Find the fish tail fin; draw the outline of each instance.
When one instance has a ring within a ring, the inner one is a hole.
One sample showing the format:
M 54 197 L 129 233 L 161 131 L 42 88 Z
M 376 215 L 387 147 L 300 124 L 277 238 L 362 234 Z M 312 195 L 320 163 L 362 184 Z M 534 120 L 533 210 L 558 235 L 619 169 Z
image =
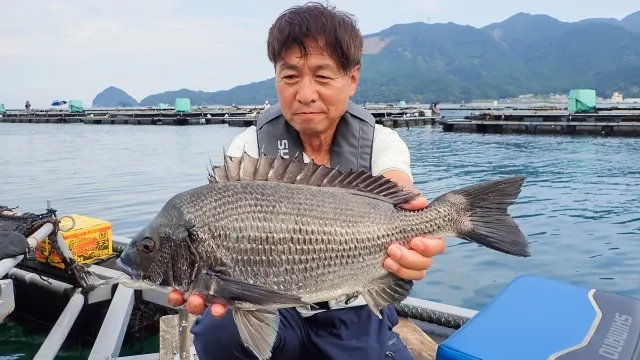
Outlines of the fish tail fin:
M 430 206 L 438 207 L 444 205 L 457 209 L 461 209 L 462 216 L 455 221 L 454 231 L 457 237 L 474 242 L 489 248 L 511 255 L 523 257 L 531 256 L 528 241 L 513 218 L 507 212 L 509 206 L 513 204 L 520 193 L 526 177 L 510 177 L 502 179 L 485 182 L 449 192 L 435 199 Z

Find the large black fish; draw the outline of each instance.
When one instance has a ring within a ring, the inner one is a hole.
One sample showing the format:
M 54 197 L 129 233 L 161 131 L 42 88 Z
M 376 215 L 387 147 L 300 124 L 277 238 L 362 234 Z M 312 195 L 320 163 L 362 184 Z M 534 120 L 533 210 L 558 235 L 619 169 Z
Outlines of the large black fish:
M 360 294 L 379 317 L 379 309 L 389 304 L 401 302 L 408 296 L 413 284 L 386 271 L 382 266 L 388 246 L 394 242 L 407 246 L 411 238 L 418 235 L 456 236 L 508 254 L 526 257 L 531 255 L 524 235 L 507 210 L 519 194 L 525 177 L 514 177 L 481 183 L 446 193 L 435 199 L 423 211 L 407 211 L 396 206 L 418 197 L 415 193 L 405 190 L 389 179 L 366 172 L 344 172 L 319 165 L 263 155 L 256 159 L 245 154 L 240 158 L 225 157 L 225 164 L 212 170 L 209 176 L 210 183 L 173 196 L 151 222 L 133 238 L 119 259 L 120 264 L 129 270 L 134 282 L 175 287 L 192 294 L 203 294 L 209 303 L 215 298 L 225 300 L 230 306 L 241 337 L 260 359 L 268 359 L 278 330 L 279 318 L 277 309 L 331 300 L 346 294 Z

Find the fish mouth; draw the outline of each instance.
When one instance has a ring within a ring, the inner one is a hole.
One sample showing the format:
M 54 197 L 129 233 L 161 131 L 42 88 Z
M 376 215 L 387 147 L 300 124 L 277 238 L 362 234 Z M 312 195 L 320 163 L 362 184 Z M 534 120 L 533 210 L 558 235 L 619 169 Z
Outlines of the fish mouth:
M 116 263 L 118 266 L 126 276 L 118 277 L 118 283 L 126 287 L 136 290 L 142 290 L 154 288 L 155 285 L 143 280 L 138 272 L 134 271 L 131 267 L 127 265 L 122 262 L 121 258 L 117 258 Z
M 142 279 L 141 273 L 133 269 L 122 261 L 120 257 L 116 261 L 117 266 L 121 269 L 125 276 L 122 276 L 117 279 L 118 283 L 126 287 L 136 290 L 144 290 L 149 289 L 158 288 L 158 284 L 153 283 L 147 280 Z
M 117 266 L 127 275 L 133 280 L 140 280 L 140 276 L 129 266 L 123 263 L 120 257 L 116 261 Z

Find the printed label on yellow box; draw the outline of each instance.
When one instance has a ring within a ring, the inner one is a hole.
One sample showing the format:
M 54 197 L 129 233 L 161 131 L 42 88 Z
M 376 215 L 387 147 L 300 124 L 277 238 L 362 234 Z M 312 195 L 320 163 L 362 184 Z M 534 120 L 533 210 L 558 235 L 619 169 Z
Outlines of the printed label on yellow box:
M 67 217 L 61 218 L 60 225 L 60 233 L 64 239 L 75 259 L 79 263 L 87 263 L 112 255 L 112 226 L 110 222 L 74 214 L 69 216 L 73 218 L 73 221 Z M 46 238 L 36 249 L 36 256 L 39 261 L 47 263 L 64 269 L 64 265 L 57 251 L 53 250 L 49 241 Z

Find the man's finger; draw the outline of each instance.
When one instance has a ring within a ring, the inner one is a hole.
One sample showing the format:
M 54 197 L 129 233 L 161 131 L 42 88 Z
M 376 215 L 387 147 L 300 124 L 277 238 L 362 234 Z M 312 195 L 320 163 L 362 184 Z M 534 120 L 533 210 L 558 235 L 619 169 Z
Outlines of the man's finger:
M 444 238 L 434 238 L 420 237 L 416 237 L 411 240 L 410 247 L 413 250 L 426 257 L 433 257 L 441 254 L 445 252 L 446 248 L 446 243 Z
M 213 303 L 210 308 L 211 314 L 215 317 L 221 317 L 225 315 L 227 308 L 224 304 Z
M 407 210 L 414 211 L 420 210 L 424 209 L 427 205 L 427 199 L 423 196 L 422 195 L 417 198 L 409 202 L 399 205 L 401 207 Z
M 426 257 L 415 251 L 407 249 L 401 246 L 396 244 L 391 244 L 387 251 L 389 256 L 400 268 L 404 268 L 409 270 L 413 270 L 420 271 L 428 269 L 430 266 L 432 261 L 430 257 Z M 393 270 L 387 269 L 395 273 L 400 269 Z
M 197 295 L 193 295 L 188 298 L 186 305 L 186 309 L 190 314 L 195 315 L 201 315 L 204 311 L 206 307 L 205 302 L 203 298 Z
M 184 295 L 181 291 L 177 290 L 173 290 L 168 294 L 168 298 L 167 300 L 169 305 L 173 307 L 178 307 L 184 304 L 185 302 Z
M 426 270 L 415 270 L 402 267 L 393 259 L 388 257 L 384 263 L 384 267 L 389 271 L 393 273 L 399 277 L 403 279 L 410 280 L 420 280 L 424 278 L 426 274 Z

